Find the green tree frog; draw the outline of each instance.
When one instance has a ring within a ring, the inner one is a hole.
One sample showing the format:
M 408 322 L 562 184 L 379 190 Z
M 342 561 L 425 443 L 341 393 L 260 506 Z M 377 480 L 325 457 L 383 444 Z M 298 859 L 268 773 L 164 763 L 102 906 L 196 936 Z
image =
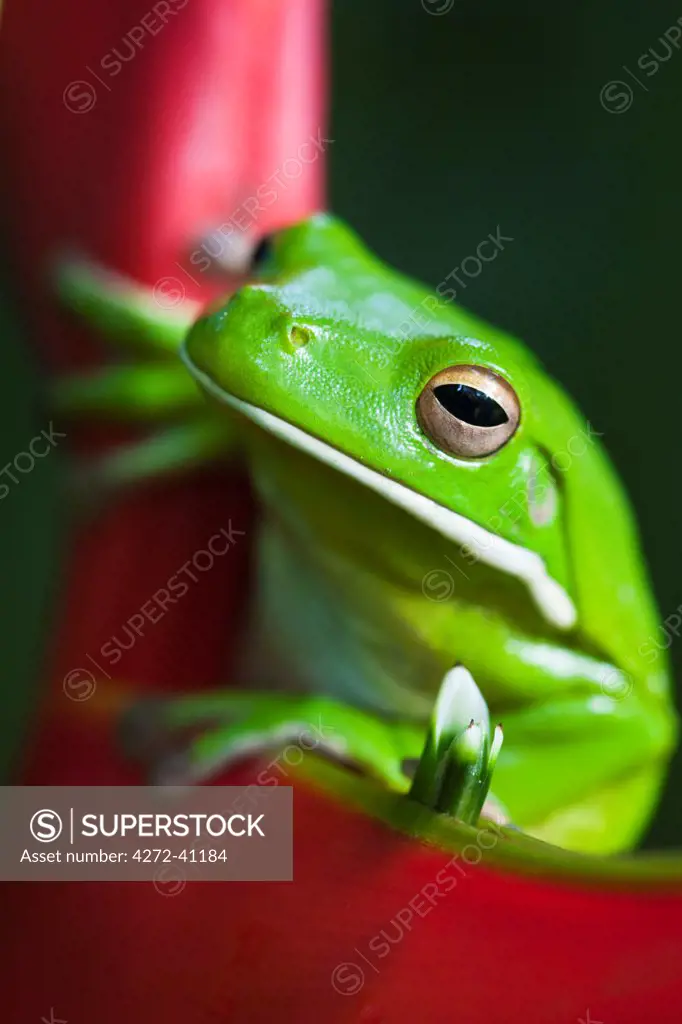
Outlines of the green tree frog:
M 367 250 L 352 231 L 330 215 L 317 215 L 266 240 L 251 282 L 190 326 L 182 315 L 163 313 L 144 290 L 76 263 L 63 265 L 60 285 L 65 299 L 110 334 L 126 338 L 149 356 L 145 364 L 110 367 L 94 377 L 65 380 L 57 392 L 62 408 L 151 418 L 176 412 L 182 421 L 115 459 L 107 471 L 116 481 L 233 451 L 246 460 L 261 507 L 254 602 L 236 689 L 169 702 L 163 719 L 168 728 L 211 719 L 212 725 L 191 744 L 180 767 L 181 780 L 200 779 L 249 750 L 281 744 L 304 729 L 325 747 L 402 792 L 409 788 L 408 765 L 423 748 L 427 721 L 444 677 L 458 664 L 470 673 L 506 735 L 493 780 L 493 796 L 515 824 L 536 836 L 578 851 L 615 852 L 635 842 L 655 801 L 676 732 L 665 656 L 650 664 L 639 652 L 658 624 L 631 510 L 596 432 L 523 344 L 395 272 Z M 200 405 L 191 377 L 211 399 Z

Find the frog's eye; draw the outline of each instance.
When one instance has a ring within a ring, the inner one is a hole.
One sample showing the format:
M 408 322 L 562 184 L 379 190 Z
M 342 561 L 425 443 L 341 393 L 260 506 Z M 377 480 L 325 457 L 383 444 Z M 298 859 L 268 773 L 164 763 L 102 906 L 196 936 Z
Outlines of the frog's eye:
M 273 235 L 267 235 L 262 237 L 255 247 L 251 255 L 250 268 L 251 272 L 255 272 L 260 271 L 270 258 L 273 252 Z
M 437 446 L 448 453 L 467 458 L 476 458 L 491 455 L 502 447 L 516 431 L 520 417 L 520 405 L 515 391 L 502 377 L 487 368 L 473 365 L 457 365 L 440 371 L 428 383 L 417 400 L 417 414 L 422 429 Z

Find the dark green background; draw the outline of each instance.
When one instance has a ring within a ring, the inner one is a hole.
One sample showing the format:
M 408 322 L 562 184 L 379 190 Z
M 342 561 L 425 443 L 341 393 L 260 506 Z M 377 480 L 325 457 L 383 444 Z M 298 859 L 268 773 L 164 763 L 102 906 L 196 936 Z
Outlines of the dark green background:
M 660 607 L 666 616 L 682 604 L 682 544 L 680 538 L 680 434 L 682 430 L 682 333 L 679 326 L 681 228 L 682 49 L 647 79 L 636 62 L 652 45 L 661 57 L 667 55 L 658 38 L 682 15 L 682 5 L 609 1 L 577 5 L 456 0 L 448 14 L 428 15 L 418 0 L 338 0 L 333 19 L 331 202 L 390 263 L 435 285 L 499 225 L 513 240 L 457 300 L 525 339 L 572 394 L 605 441 L 635 503 Z M 678 792 L 682 781 L 682 760 L 678 758 L 650 841 L 658 845 L 682 841 Z M 623 64 L 640 76 L 649 93 L 632 82 L 633 105 L 624 114 L 609 113 L 600 105 L 600 90 L 609 80 L 628 79 Z M 678 679 L 682 679 L 682 637 L 671 645 Z
M 604 438 L 636 505 L 659 604 L 667 616 L 682 603 L 682 549 L 679 522 L 682 349 L 677 321 L 680 288 L 682 52 L 675 53 L 648 79 L 636 66 L 650 46 L 665 56 L 659 37 L 682 16 L 682 5 L 602 2 L 574 7 L 456 0 L 448 14 L 427 14 L 419 0 L 338 0 L 332 11 L 332 138 L 329 160 L 331 202 L 390 263 L 435 285 L 498 226 L 514 240 L 460 296 L 466 306 L 526 339 L 577 400 Z M 57 505 L 54 481 L 58 458 L 46 460 L 0 505 L 0 540 L 3 686 L 18 694 L 34 675 L 40 620 L 54 564 L 49 562 Z M 14 345 L 5 343 L 0 352 L 0 381 L 4 381 L 0 449 L 3 466 L 41 426 L 32 374 Z M 682 780 L 682 760 L 678 757 L 649 843 L 663 846 L 682 840 L 677 793 Z M 609 113 L 600 105 L 600 89 L 614 78 L 631 81 L 633 105 L 624 114 Z M 678 679 L 682 679 L 682 638 L 671 646 Z M 648 92 L 628 79 L 623 64 L 639 75 Z

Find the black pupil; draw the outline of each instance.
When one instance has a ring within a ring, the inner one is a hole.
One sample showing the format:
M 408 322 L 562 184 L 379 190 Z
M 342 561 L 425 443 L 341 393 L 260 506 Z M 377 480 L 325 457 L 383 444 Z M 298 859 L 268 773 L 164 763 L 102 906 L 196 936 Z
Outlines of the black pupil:
M 259 242 L 253 252 L 251 259 L 251 268 L 254 270 L 258 269 L 267 261 L 271 254 L 272 250 L 272 244 L 270 236 L 264 236 Z
M 508 421 L 508 416 L 498 402 L 483 392 L 466 384 L 459 383 L 438 385 L 434 389 L 435 396 L 439 402 L 448 412 L 464 422 L 480 427 L 493 427 L 503 424 Z

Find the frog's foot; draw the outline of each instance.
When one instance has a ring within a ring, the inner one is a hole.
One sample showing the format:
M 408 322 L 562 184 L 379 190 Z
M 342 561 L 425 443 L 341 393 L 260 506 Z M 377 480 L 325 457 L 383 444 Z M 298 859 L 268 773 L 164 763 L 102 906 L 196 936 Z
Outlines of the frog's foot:
M 99 506 L 109 495 L 117 493 L 123 488 L 156 478 L 168 478 L 177 473 L 204 467 L 219 460 L 228 460 L 233 453 L 234 440 L 228 425 L 207 420 L 191 422 L 156 431 L 137 442 L 117 446 L 113 451 L 97 458 L 74 460 L 67 478 L 70 495 L 77 507 L 86 510 Z
M 72 473 L 72 484 L 77 498 L 83 499 L 154 477 L 167 476 L 228 457 L 235 443 L 227 420 L 214 414 L 201 400 L 191 379 L 179 362 L 177 366 L 146 365 L 109 367 L 97 373 L 59 378 L 52 387 L 52 405 L 56 414 L 68 418 L 88 416 L 148 423 L 157 419 L 160 425 L 138 441 L 117 446 L 112 452 L 77 463 Z
M 323 697 L 222 691 L 198 696 L 142 702 L 131 709 L 123 724 L 123 741 L 130 753 L 148 762 L 152 781 L 157 784 L 183 785 L 204 782 L 243 758 L 268 751 L 282 753 L 276 762 L 282 770 L 300 763 L 306 753 L 315 752 L 346 763 L 380 780 L 391 789 L 404 793 L 410 785 L 404 770 L 405 763 L 418 755 L 424 740 L 424 727 L 414 724 L 388 722 L 368 713 Z
M 134 363 L 118 363 L 99 370 L 64 376 L 56 379 L 51 391 L 52 406 L 57 414 L 71 418 L 95 417 L 103 421 L 116 420 L 123 422 L 146 424 L 184 419 L 203 410 L 204 404 L 196 386 L 178 357 L 170 361 L 142 361 Z
M 89 417 L 154 427 L 150 434 L 131 444 L 118 446 L 113 453 L 77 465 L 73 473 L 74 491 L 85 505 L 108 489 L 201 466 L 229 455 L 235 445 L 228 422 L 205 403 L 178 356 L 182 342 L 201 307 L 169 292 L 143 288 L 129 280 L 85 260 L 63 259 L 56 266 L 55 284 L 62 301 L 112 342 L 116 349 L 124 350 L 128 359 L 92 372 L 59 377 L 51 387 L 51 405 L 58 416 L 70 419 Z
M 205 407 L 198 390 L 178 357 L 183 340 L 201 310 L 197 303 L 182 302 L 175 310 L 164 309 L 154 291 L 141 287 L 134 282 L 85 260 L 63 259 L 56 264 L 54 283 L 62 303 L 83 318 L 99 333 L 111 342 L 117 362 L 100 370 L 58 378 L 52 389 L 52 401 L 56 412 L 70 417 L 87 416 L 143 423 L 183 419 Z
M 188 330 L 201 311 L 200 304 L 185 298 L 181 282 L 169 278 L 163 279 L 152 289 L 143 286 L 128 278 L 87 259 L 65 255 L 55 261 L 53 272 L 53 287 L 64 306 L 74 311 L 105 337 L 111 340 L 117 349 L 126 349 L 141 359 L 174 360 Z

